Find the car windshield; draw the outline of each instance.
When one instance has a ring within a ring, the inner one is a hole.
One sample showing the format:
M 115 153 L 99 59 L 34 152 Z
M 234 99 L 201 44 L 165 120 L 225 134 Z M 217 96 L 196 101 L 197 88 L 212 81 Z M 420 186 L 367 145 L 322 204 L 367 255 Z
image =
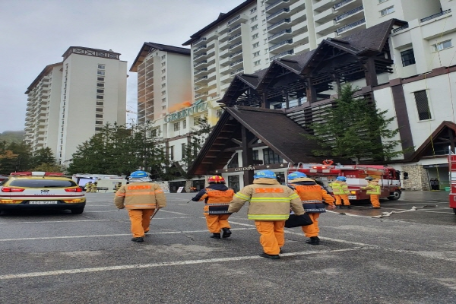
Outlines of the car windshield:
M 73 187 L 77 186 L 75 182 L 71 180 L 53 179 L 17 179 L 10 182 L 9 186 L 21 187 L 34 188 L 56 188 Z

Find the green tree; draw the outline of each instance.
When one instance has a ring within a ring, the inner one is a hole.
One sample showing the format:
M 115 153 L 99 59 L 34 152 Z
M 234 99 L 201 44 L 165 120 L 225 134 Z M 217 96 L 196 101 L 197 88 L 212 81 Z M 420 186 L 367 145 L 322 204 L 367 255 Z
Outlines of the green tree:
M 333 105 L 329 105 L 323 110 L 321 115 L 314 117 L 314 122 L 309 125 L 314 134 L 304 135 L 308 138 L 314 140 L 318 143 L 319 147 L 311 152 L 316 156 L 323 156 L 326 158 L 334 158 L 354 159 L 356 163 L 363 161 L 370 161 L 383 162 L 400 155 L 405 152 L 397 149 L 401 141 L 393 139 L 400 130 L 389 128 L 389 124 L 394 120 L 394 117 L 386 118 L 387 110 L 381 111 L 366 99 L 354 97 L 355 91 L 350 84 L 342 87 L 340 98 L 336 99 Z
M 26 171 L 30 170 L 31 166 L 31 147 L 26 143 L 24 141 L 20 142 L 8 142 L 4 141 L 0 143 L 0 174 L 10 174 L 11 172 L 22 171 Z
M 56 160 L 50 148 L 46 147 L 47 148 L 41 148 L 35 151 L 31 159 L 31 167 L 35 167 L 39 166 L 43 164 L 54 165 L 56 164 Z

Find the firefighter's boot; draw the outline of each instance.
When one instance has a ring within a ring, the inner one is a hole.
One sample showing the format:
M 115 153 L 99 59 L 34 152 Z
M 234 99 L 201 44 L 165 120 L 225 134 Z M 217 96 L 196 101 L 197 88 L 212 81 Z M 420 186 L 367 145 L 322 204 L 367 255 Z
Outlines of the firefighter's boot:
M 310 239 L 305 242 L 309 244 L 312 245 L 319 245 L 320 240 L 319 237 L 310 237 Z
M 228 228 L 222 228 L 222 238 L 226 238 L 230 237 L 232 233 L 230 229 Z
M 220 233 L 213 233 L 212 237 L 211 235 L 210 238 L 218 239 L 222 238 L 221 237 Z

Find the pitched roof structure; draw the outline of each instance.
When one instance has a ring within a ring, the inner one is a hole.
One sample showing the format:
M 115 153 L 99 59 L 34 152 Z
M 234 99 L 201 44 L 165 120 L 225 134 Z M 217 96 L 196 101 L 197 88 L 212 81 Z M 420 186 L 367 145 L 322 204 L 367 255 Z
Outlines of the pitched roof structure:
M 137 69 L 139 65 L 140 65 L 150 52 L 150 51 L 154 49 L 171 53 L 174 53 L 183 55 L 190 56 L 191 52 L 191 50 L 187 48 L 178 47 L 174 46 L 166 45 L 150 42 L 145 42 L 142 47 L 140 51 L 134 61 L 130 69 L 131 72 L 137 72 Z

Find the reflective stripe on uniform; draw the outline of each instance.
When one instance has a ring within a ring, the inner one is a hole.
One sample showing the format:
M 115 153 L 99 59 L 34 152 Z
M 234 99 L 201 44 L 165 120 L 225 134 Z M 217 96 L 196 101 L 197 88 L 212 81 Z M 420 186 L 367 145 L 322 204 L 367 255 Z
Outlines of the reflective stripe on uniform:
M 303 204 L 316 203 L 322 203 L 322 201 L 318 200 L 303 200 L 302 202 Z
M 234 195 L 234 196 L 243 200 L 250 200 L 250 196 L 245 195 L 239 192 Z
M 156 204 L 137 204 L 131 205 L 133 204 L 131 204 L 125 205 L 125 208 L 128 209 L 154 209 L 156 208 Z
M 286 220 L 289 218 L 289 214 L 279 214 L 271 215 L 253 214 L 248 214 L 248 219 L 255 220 Z

